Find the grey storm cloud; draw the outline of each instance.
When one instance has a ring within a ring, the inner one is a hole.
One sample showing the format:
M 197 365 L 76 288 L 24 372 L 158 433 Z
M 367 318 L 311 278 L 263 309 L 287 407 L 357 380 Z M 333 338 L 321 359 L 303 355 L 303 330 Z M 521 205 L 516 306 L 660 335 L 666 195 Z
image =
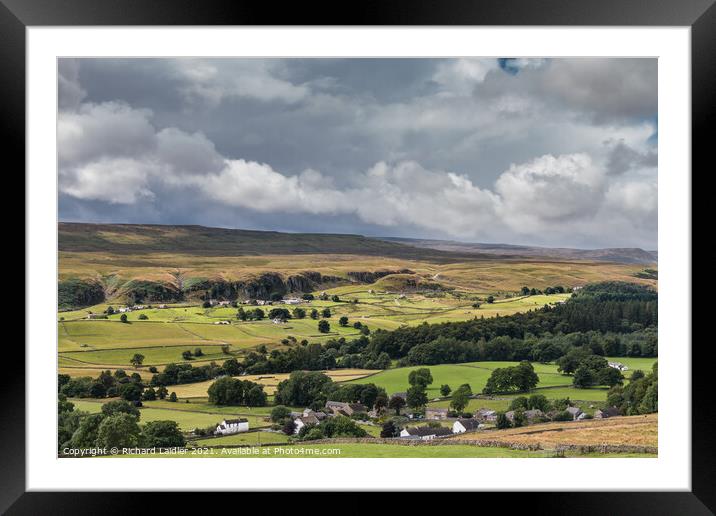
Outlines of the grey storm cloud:
M 181 59 L 60 59 L 58 135 L 60 218 L 66 220 L 197 224 L 291 231 L 341 232 L 551 245 L 656 247 L 657 178 L 656 123 L 656 59 L 507 59 Z

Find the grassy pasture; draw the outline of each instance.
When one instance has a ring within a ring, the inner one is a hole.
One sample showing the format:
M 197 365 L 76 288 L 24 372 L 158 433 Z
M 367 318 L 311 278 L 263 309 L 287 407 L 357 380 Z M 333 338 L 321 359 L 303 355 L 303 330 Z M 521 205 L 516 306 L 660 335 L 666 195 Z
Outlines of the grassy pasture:
M 268 432 L 262 431 L 260 432 L 249 432 L 213 438 L 209 438 L 192 440 L 197 446 L 225 446 L 248 445 L 257 445 L 261 443 L 284 443 L 288 441 L 288 436 L 280 432 Z
M 412 370 L 428 367 L 433 377 L 433 382 L 428 388 L 428 398 L 435 398 L 440 397 L 439 389 L 442 384 L 447 384 L 454 389 L 465 383 L 469 383 L 475 393 L 480 392 L 494 369 L 516 365 L 516 362 L 475 362 L 463 364 L 449 364 L 429 366 L 420 366 L 400 368 L 386 370 L 362 379 L 355 380 L 351 383 L 374 383 L 385 388 L 388 393 L 403 392 L 409 387 L 408 376 Z M 567 386 L 571 385 L 572 378 L 558 373 L 555 365 L 534 364 L 536 371 L 540 377 L 540 382 L 537 386 Z

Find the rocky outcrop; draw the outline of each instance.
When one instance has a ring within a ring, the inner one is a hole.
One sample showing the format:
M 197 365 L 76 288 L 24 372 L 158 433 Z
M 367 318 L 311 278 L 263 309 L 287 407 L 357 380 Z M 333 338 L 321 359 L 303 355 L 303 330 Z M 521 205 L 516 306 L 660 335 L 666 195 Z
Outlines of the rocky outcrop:
M 347 273 L 348 277 L 354 281 L 362 283 L 373 283 L 377 280 L 383 277 L 394 274 L 415 274 L 410 269 L 402 269 L 400 270 L 390 270 L 368 271 L 351 271 Z
M 290 292 L 303 293 L 315 291 L 325 284 L 345 282 L 342 278 L 331 276 L 323 276 L 320 272 L 306 271 L 286 277 L 276 272 L 266 272 L 250 279 L 234 281 L 228 281 L 221 279 L 210 279 L 191 282 L 187 282 L 187 286 L 184 290 L 185 294 L 190 297 L 196 296 L 207 299 L 224 299 L 228 300 L 243 299 L 261 299 L 268 300 L 275 296 L 284 296 Z
M 120 295 L 125 297 L 128 302 L 135 303 L 168 302 L 180 300 L 183 298 L 182 292 L 174 285 L 170 283 L 144 280 L 130 280 L 121 287 L 120 291 Z

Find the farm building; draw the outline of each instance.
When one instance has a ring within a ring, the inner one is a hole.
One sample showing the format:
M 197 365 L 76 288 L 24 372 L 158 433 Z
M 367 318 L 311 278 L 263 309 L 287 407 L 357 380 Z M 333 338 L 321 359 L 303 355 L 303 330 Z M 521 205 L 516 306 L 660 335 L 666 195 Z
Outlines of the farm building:
M 333 401 L 330 400 L 326 402 L 325 408 L 330 412 L 337 415 L 343 415 L 350 416 L 356 413 L 365 413 L 368 409 L 363 405 L 359 403 L 349 403 Z
M 572 415 L 573 420 L 583 419 L 583 414 L 582 410 L 578 407 L 567 407 L 565 411 L 571 414 L 569 415 Z
M 297 417 L 294 421 L 295 426 L 294 429 L 294 434 L 298 434 L 303 427 L 313 425 L 318 425 L 321 421 L 313 414 L 308 414 L 310 415 Z
M 230 323 L 230 321 L 224 320 L 220 321 L 217 321 L 213 323 L 216 325 L 229 325 Z
M 594 416 L 595 419 L 601 419 L 606 418 L 615 417 L 620 415 L 619 409 L 616 407 L 610 407 L 603 409 L 599 409 L 595 411 Z
M 625 371 L 629 369 L 627 366 L 619 362 L 610 362 L 612 361 L 608 362 L 608 366 L 616 369 L 620 371 Z
M 215 433 L 225 435 L 233 434 L 243 432 L 247 432 L 249 429 L 249 424 L 247 419 L 243 418 L 239 418 L 237 419 L 226 419 L 221 422 L 217 427 Z
M 106 319 L 107 317 L 106 315 L 102 314 L 89 313 L 87 317 L 87 319 Z
M 400 438 L 407 439 L 431 440 L 437 437 L 444 437 L 452 434 L 451 428 L 441 427 L 420 426 L 422 427 L 407 427 L 400 432 Z
M 493 410 L 481 408 L 475 413 L 474 417 L 479 421 L 488 421 L 492 422 L 497 420 L 497 411 Z
M 439 420 L 446 419 L 448 414 L 448 408 L 426 408 L 425 413 L 425 418 L 432 420 Z
M 294 305 L 301 304 L 303 301 L 300 299 L 294 298 L 291 298 L 283 300 L 283 303 L 287 305 Z
M 478 420 L 474 419 L 459 419 L 453 424 L 452 431 L 455 434 L 469 432 L 478 430 L 482 425 Z

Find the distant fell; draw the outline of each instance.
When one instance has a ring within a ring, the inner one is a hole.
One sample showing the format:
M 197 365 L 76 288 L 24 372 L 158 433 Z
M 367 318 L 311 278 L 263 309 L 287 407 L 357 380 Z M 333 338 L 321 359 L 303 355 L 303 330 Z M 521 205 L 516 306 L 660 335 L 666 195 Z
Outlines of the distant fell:
M 640 248 L 614 248 L 592 249 L 562 248 L 554 248 L 505 244 L 473 243 L 466 243 L 453 241 L 403 238 L 388 238 L 382 239 L 388 242 L 399 243 L 425 249 L 429 249 L 466 254 L 471 253 L 509 258 L 543 258 L 561 260 L 578 260 L 611 262 L 629 264 L 655 264 L 658 260 L 658 253 L 644 250 Z

